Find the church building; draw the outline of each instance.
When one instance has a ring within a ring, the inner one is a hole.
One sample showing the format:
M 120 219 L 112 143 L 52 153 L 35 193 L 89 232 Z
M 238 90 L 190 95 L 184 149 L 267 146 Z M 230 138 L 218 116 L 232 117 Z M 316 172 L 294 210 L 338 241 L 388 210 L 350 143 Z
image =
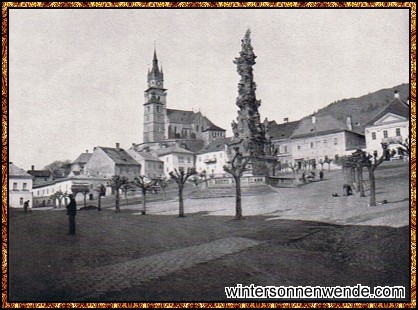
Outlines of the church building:
M 224 138 L 226 131 L 213 123 L 200 112 L 196 112 L 184 110 L 172 109 L 167 109 L 167 89 L 164 88 L 164 76 L 163 69 L 159 67 L 156 51 L 154 50 L 152 69 L 148 71 L 147 81 L 149 86 L 145 92 L 144 115 L 143 140 L 143 144 L 136 146 L 142 150 L 150 149 L 156 150 L 176 144 L 195 152 L 214 139 Z M 195 142 L 200 141 L 200 143 Z

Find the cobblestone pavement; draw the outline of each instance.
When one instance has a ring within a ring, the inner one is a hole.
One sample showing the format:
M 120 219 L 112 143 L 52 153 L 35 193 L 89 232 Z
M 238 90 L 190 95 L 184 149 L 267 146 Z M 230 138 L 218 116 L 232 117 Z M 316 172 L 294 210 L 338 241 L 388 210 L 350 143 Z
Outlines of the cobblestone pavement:
M 198 245 L 165 252 L 160 254 L 149 256 L 120 263 L 100 267 L 90 270 L 80 271 L 75 274 L 65 273 L 62 282 L 63 289 L 74 291 L 72 290 L 83 287 L 82 298 L 87 300 L 98 298 L 102 295 L 108 292 L 114 292 L 121 291 L 128 288 L 138 286 L 148 281 L 166 276 L 172 273 L 192 267 L 198 264 L 205 263 L 261 244 L 261 242 L 245 238 L 235 237 L 229 237 Z

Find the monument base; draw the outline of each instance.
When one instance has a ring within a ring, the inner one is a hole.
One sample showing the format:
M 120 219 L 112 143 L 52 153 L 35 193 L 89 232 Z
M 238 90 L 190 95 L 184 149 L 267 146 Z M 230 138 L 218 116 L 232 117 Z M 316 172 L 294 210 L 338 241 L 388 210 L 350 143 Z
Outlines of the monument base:
M 270 156 L 264 155 L 266 156 L 252 156 L 248 165 L 248 170 L 244 171 L 244 176 L 262 176 L 266 177 L 275 175 L 275 170 L 278 163 L 277 159 L 278 158 L 274 156 Z

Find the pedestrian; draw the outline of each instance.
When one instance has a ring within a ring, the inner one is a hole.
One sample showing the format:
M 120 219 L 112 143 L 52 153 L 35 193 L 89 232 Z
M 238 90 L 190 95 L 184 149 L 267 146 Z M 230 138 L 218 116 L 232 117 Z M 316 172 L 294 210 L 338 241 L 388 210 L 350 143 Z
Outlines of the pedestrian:
M 24 210 L 24 213 L 27 213 L 28 212 L 29 204 L 29 200 L 28 200 L 26 201 L 25 201 L 23 206 Z
M 319 172 L 320 181 L 321 180 L 323 180 L 324 174 L 322 170 Z
M 305 173 L 304 171 L 302 174 L 301 180 L 305 183 L 306 182 Z
M 73 195 L 71 193 L 69 196 L 70 201 L 68 205 L 66 206 L 67 210 L 67 214 L 69 217 L 69 230 L 68 235 L 75 235 L 75 230 L 76 232 L 75 225 L 75 218 L 77 210 L 76 206 L 76 202 Z

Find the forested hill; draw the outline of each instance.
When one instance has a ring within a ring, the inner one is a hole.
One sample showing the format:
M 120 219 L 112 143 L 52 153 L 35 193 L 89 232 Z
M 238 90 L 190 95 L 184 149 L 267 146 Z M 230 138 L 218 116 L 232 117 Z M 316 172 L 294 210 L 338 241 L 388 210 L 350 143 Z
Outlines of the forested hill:
M 389 103 L 394 99 L 394 91 L 398 90 L 400 94 L 400 99 L 406 102 L 409 95 L 409 84 L 402 84 L 388 89 L 384 89 L 362 96 L 358 98 L 344 99 L 334 102 L 316 112 L 317 116 L 330 115 L 344 122 L 346 121 L 347 116 L 351 115 L 353 124 L 355 129 L 362 131 L 364 130 L 364 125 L 375 116 Z

